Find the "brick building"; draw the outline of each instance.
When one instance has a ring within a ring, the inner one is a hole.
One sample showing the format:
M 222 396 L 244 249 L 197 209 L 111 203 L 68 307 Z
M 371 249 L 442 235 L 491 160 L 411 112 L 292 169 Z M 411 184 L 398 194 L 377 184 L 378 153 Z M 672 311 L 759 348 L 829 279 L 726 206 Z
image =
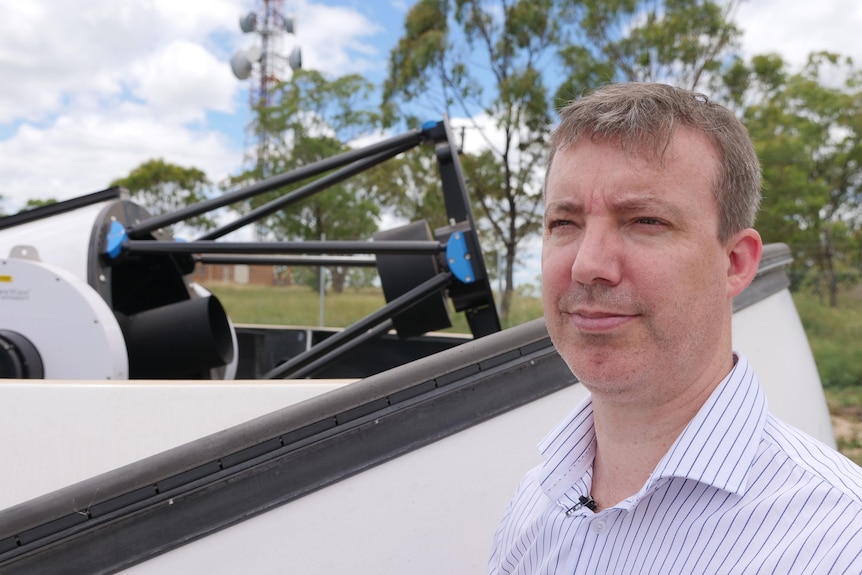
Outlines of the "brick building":
M 275 285 L 283 274 L 278 266 L 234 264 L 202 264 L 198 263 L 191 277 L 192 280 L 203 284 L 210 283 L 231 283 L 243 285 Z

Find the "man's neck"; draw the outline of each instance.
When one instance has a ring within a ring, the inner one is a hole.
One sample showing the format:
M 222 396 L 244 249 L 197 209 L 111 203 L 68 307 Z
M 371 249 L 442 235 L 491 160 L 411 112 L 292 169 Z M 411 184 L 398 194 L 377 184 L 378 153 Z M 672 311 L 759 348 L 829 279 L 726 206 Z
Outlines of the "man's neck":
M 594 403 L 594 423 L 596 430 L 596 453 L 593 465 L 591 495 L 596 501 L 600 509 L 610 507 L 640 491 L 660 461 L 691 419 L 672 421 L 661 416 L 643 413 L 624 415 L 616 411 L 607 413 Z
M 641 401 L 626 403 L 617 399 L 593 395 L 593 414 L 596 437 L 596 453 L 594 461 L 591 494 L 600 509 L 611 507 L 641 490 L 658 464 L 691 420 L 697 413 L 724 377 L 725 373 L 721 377 L 713 378 L 709 384 L 688 386 L 688 393 L 683 393 L 665 402 L 645 403 Z

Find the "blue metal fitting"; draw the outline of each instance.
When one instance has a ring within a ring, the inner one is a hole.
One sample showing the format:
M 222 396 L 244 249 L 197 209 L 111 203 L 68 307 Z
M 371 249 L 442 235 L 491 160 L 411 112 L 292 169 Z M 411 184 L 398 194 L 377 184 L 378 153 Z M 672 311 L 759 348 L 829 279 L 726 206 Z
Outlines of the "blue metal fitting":
M 474 283 L 476 279 L 471 260 L 471 256 L 468 250 L 465 236 L 463 232 L 454 232 L 449 238 L 446 248 L 446 255 L 449 268 L 455 277 L 463 283 L 468 284 Z
M 434 141 L 446 140 L 446 130 L 443 121 L 436 121 L 430 120 L 423 123 L 421 127 L 424 137 Z
M 105 253 L 112 259 L 118 258 L 122 250 L 122 245 L 129 239 L 125 227 L 117 221 L 112 221 L 106 237 L 106 246 Z

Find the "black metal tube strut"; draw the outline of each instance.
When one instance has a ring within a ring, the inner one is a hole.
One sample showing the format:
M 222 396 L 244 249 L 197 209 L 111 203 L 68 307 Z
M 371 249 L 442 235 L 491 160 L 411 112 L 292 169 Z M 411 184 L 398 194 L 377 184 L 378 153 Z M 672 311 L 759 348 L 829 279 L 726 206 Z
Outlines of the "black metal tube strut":
M 294 371 L 290 376 L 295 379 L 305 378 L 311 375 L 318 369 L 346 354 L 353 349 L 365 342 L 381 337 L 394 328 L 394 324 L 391 320 L 387 320 L 374 328 L 363 333 L 351 341 L 347 342 L 323 355 L 316 360 Z
M 377 263 L 375 257 L 365 258 L 358 256 L 349 256 L 343 257 L 326 255 L 314 257 L 300 255 L 296 256 L 280 255 L 200 255 L 194 258 L 196 262 L 203 264 L 225 264 L 264 265 L 307 266 L 307 267 L 320 266 L 359 267 L 375 267 Z
M 67 200 L 27 210 L 11 215 L 0 218 L 0 229 L 3 229 L 51 217 L 98 203 L 119 198 L 122 192 L 121 188 L 115 186 L 107 189 Z
M 453 276 L 450 272 L 442 272 L 431 278 L 390 302 L 381 308 L 311 348 L 264 374 L 261 379 L 287 378 L 296 370 L 303 367 L 322 356 L 334 348 L 363 334 L 376 325 L 391 318 L 425 298 L 442 289 L 450 282 Z
M 312 177 L 379 153 L 394 149 L 401 149 L 405 146 L 412 147 L 422 142 L 426 136 L 424 130 L 413 130 L 389 139 L 312 163 L 302 167 L 251 185 L 167 214 L 152 217 L 128 228 L 126 233 L 133 238 L 142 237 L 158 229 L 269 191 Z
M 124 253 L 208 254 L 304 254 L 435 254 L 445 251 L 446 245 L 433 240 L 423 241 L 341 241 L 297 242 L 234 242 L 204 241 L 181 242 L 163 241 L 129 240 L 121 245 Z
M 412 147 L 411 143 L 353 163 L 346 167 L 327 175 L 288 194 L 263 205 L 219 228 L 206 233 L 198 238 L 198 240 L 213 240 L 261 219 L 336 184 L 389 159 Z

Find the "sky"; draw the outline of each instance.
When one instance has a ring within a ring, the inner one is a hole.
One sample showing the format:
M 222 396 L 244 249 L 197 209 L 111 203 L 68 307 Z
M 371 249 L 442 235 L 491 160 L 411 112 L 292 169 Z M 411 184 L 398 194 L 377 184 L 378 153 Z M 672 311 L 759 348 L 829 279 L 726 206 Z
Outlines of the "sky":
M 157 158 L 183 166 L 200 168 L 214 183 L 241 170 L 247 144 L 248 82 L 234 78 L 228 62 L 234 51 L 257 42 L 256 34 L 242 34 L 238 19 L 261 4 L 249 0 L 0 0 L 0 197 L 0 209 L 8 214 L 20 210 L 28 199 L 67 199 L 102 189 L 147 160 Z M 358 72 L 375 83 L 385 79 L 389 52 L 402 34 L 404 18 L 413 0 L 283 0 L 283 12 L 296 18 L 295 33 L 285 37 L 285 53 L 297 44 L 302 51 L 303 67 L 334 76 Z M 746 54 L 776 51 L 792 62 L 801 63 L 810 51 L 827 49 L 851 56 L 862 64 L 862 42 L 856 41 L 862 26 L 862 4 L 855 0 L 748 0 L 738 9 L 737 22 L 745 32 L 743 44 Z
M 248 82 L 235 78 L 228 63 L 236 49 L 260 42 L 256 34 L 242 34 L 238 19 L 257 6 L 252 0 L 0 0 L 0 194 L 4 199 L 0 206 L 7 214 L 17 212 L 28 199 L 66 199 L 102 189 L 148 159 L 157 158 L 183 166 L 201 168 L 214 183 L 240 170 L 247 141 L 245 127 L 248 121 Z M 319 2 L 284 0 L 283 11 L 296 17 L 295 34 L 285 36 L 285 54 L 296 44 L 302 50 L 303 66 L 335 75 L 358 72 L 375 81 L 383 80 L 389 49 L 402 28 L 406 7 L 400 0 Z

